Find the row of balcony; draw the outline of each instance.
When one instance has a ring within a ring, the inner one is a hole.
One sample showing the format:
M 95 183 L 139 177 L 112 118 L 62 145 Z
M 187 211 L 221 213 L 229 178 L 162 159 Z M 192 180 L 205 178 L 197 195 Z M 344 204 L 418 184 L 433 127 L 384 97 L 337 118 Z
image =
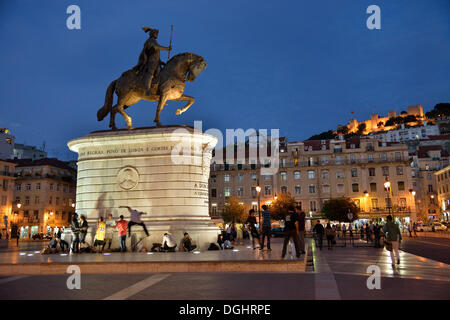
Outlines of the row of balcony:
M 279 162 L 279 168 L 288 168 L 305 167 L 328 166 L 339 166 L 359 164 L 370 164 L 400 162 L 409 162 L 403 157 L 395 160 L 387 160 L 377 159 L 371 160 L 367 159 L 353 160 L 344 160 L 338 161 L 334 160 L 330 160 L 318 162 L 302 162 L 304 161 L 294 162 L 290 161 L 288 162 Z M 264 164 L 211 164 L 211 171 L 220 171 L 243 170 L 254 170 L 264 168 L 270 168 L 270 165 Z
M 21 180 L 34 179 L 42 179 L 46 178 L 65 182 L 74 183 L 76 182 L 76 179 L 74 177 L 70 176 L 61 176 L 49 174 L 40 175 L 42 174 L 28 175 L 30 174 L 22 175 L 14 174 L 14 176 Z
M 0 176 L 12 177 L 13 175 L 13 173 L 8 171 L 0 171 Z

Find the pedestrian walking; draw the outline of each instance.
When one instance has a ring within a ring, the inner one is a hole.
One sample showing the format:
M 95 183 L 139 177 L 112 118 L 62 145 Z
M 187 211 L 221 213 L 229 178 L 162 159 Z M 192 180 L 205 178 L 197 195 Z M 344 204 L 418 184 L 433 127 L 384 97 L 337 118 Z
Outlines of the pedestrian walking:
M 237 232 L 235 223 L 233 223 L 231 227 L 231 231 L 232 243 L 235 244 L 236 244 Z
M 380 248 L 381 246 L 380 242 L 381 234 L 381 228 L 377 223 L 374 227 L 374 247 L 376 248 Z
M 318 219 L 317 222 L 314 226 L 313 229 L 314 234 L 315 232 L 316 241 L 317 239 L 317 244 L 320 250 L 322 250 L 323 240 L 323 236 L 325 232 L 326 231 Z
M 342 232 L 344 240 L 346 237 L 347 228 L 345 222 L 342 227 Z
M 414 222 L 413 227 L 414 236 L 417 237 L 417 232 L 418 226 L 416 222 Z
M 256 218 L 254 215 L 255 211 L 254 209 L 250 209 L 249 211 L 249 215 L 246 221 L 246 223 L 250 231 L 249 234 L 252 239 L 252 243 L 253 249 L 254 251 L 256 249 L 255 244 L 255 239 L 259 240 L 258 241 L 259 247 L 261 247 L 261 243 L 259 238 L 258 231 L 256 227 Z
M 113 238 L 114 231 L 116 226 L 116 223 L 111 213 L 109 213 L 106 220 L 106 228 L 105 239 L 102 250 L 104 250 L 105 247 L 108 242 L 108 251 L 109 249 L 110 251 Z
M 271 251 L 270 241 L 271 235 L 271 217 L 270 212 L 268 209 L 267 205 L 263 205 L 262 207 L 263 211 L 262 214 L 263 218 L 262 231 L 262 238 L 261 243 L 260 250 L 263 250 L 264 248 L 265 237 L 267 237 L 267 250 Z
M 120 251 L 122 252 L 126 252 L 126 237 L 128 225 L 128 222 L 125 220 L 123 215 L 120 215 L 119 219 L 121 219 L 116 223 L 116 227 L 118 231 L 118 234 L 120 242 Z
M 300 258 L 301 253 L 300 244 L 299 246 L 298 227 L 299 215 L 295 212 L 295 208 L 292 206 L 289 210 L 288 214 L 287 214 L 285 219 L 284 236 L 284 241 L 283 245 L 281 258 L 285 258 L 287 246 L 290 239 L 294 242 L 295 249 L 297 258 Z
M 306 215 L 305 213 L 300 206 L 297 206 L 296 208 L 296 212 L 298 216 L 298 233 L 299 243 L 299 247 L 301 251 L 301 254 L 305 254 L 305 242 L 304 238 L 305 234 L 305 223 Z
M 128 206 L 121 206 L 118 208 L 127 208 L 130 214 L 130 220 L 128 223 L 128 235 L 130 238 L 131 234 L 131 228 L 133 225 L 137 225 L 142 226 L 147 237 L 149 236 L 145 223 L 141 221 L 141 216 L 147 214 L 144 212 L 142 212 L 135 210 Z
M 412 238 L 412 228 L 411 223 L 409 223 L 407 229 L 409 233 L 409 237 Z
M 371 241 L 371 230 L 368 224 L 366 223 L 365 229 L 366 237 L 366 242 L 369 243 L 367 242 Z
M 387 222 L 383 228 L 383 232 L 385 235 L 385 242 L 387 243 L 387 247 L 390 252 L 391 259 L 393 268 L 395 266 L 395 255 L 397 259 L 397 264 L 400 264 L 399 245 L 402 239 L 402 236 L 398 225 L 393 222 L 392 216 L 388 215 L 387 218 Z
M 78 215 L 77 213 L 73 213 L 72 221 L 71 226 L 72 240 L 70 253 L 79 253 L 80 235 L 80 225 L 78 219 Z
M 16 246 L 19 247 L 20 232 L 18 229 L 16 236 Z
M 331 223 L 327 223 L 327 225 L 325 229 L 325 234 L 327 239 L 328 249 L 328 250 L 332 250 L 333 244 L 334 240 L 335 242 L 335 237 L 336 233 L 335 231 L 330 224 Z

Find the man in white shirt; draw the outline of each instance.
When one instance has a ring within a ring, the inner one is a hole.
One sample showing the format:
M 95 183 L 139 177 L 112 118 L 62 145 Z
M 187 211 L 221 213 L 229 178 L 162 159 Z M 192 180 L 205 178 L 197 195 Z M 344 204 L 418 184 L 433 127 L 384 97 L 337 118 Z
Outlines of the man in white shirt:
M 102 250 L 104 250 L 104 248 L 106 245 L 107 242 L 108 244 L 108 250 L 110 250 L 111 245 L 115 228 L 116 227 L 116 223 L 111 213 L 109 213 L 106 220 L 106 230 L 105 239 Z
M 148 238 L 149 234 L 146 227 L 144 222 L 141 221 L 141 215 L 146 214 L 146 213 L 135 210 L 134 210 L 128 206 L 121 206 L 118 208 L 127 208 L 130 213 L 130 220 L 128 223 L 128 235 L 130 238 L 131 234 L 131 227 L 134 225 L 139 225 L 143 227 L 145 234 L 146 232 L 146 234 Z
M 166 251 L 175 251 L 177 244 L 175 240 L 171 234 L 167 233 L 165 233 L 163 237 L 163 242 L 162 240 L 163 248 Z

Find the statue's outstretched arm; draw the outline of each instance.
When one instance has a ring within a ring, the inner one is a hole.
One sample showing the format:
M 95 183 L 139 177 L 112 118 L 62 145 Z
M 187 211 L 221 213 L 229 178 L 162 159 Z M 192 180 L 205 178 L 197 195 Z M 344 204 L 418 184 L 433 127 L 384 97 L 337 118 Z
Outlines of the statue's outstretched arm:
M 171 50 L 172 48 L 171 46 L 167 47 L 162 46 L 156 43 L 154 44 L 153 45 L 153 46 L 156 50 L 165 51 Z

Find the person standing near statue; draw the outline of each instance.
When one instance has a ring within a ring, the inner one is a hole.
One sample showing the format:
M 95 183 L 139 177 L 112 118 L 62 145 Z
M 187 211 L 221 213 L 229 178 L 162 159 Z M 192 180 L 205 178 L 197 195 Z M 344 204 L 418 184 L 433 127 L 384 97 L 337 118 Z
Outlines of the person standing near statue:
M 160 59 L 160 51 L 169 51 L 173 48 L 171 46 L 167 47 L 162 46 L 158 44 L 157 40 L 159 33 L 159 29 L 153 29 L 149 27 L 142 27 L 143 31 L 149 34 L 149 39 L 145 42 L 144 47 L 141 52 L 139 57 L 138 64 L 132 69 L 141 75 L 144 81 L 146 90 L 146 95 L 151 95 L 151 87 L 152 81 L 155 75 L 157 75 L 161 65 L 165 65 Z
M 122 252 L 126 252 L 126 237 L 128 225 L 128 222 L 125 220 L 123 215 L 120 215 L 120 220 L 117 222 L 116 227 L 118 229 L 118 233 L 120 241 L 120 251 Z
M 270 239 L 271 237 L 271 215 L 269 210 L 268 209 L 267 205 L 263 205 L 262 208 L 263 210 L 262 214 L 263 218 L 262 229 L 261 237 L 262 237 L 261 241 L 260 250 L 263 250 L 264 248 L 265 237 L 267 237 L 267 251 L 271 251 Z
M 106 228 L 106 224 L 103 217 L 101 216 L 99 219 L 95 236 L 94 246 L 99 253 L 103 253 L 103 250 L 105 242 Z
M 298 231 L 299 243 L 299 247 L 301 251 L 301 254 L 305 254 L 305 242 L 304 238 L 305 232 L 305 221 L 306 215 L 305 213 L 300 206 L 297 206 L 296 208 L 296 212 L 298 215 Z
M 104 249 L 106 245 L 107 242 L 108 244 L 108 251 L 109 249 L 110 251 L 113 238 L 114 228 L 115 230 L 116 223 L 111 213 L 109 213 L 106 220 L 106 228 L 105 241 L 102 249 Z

